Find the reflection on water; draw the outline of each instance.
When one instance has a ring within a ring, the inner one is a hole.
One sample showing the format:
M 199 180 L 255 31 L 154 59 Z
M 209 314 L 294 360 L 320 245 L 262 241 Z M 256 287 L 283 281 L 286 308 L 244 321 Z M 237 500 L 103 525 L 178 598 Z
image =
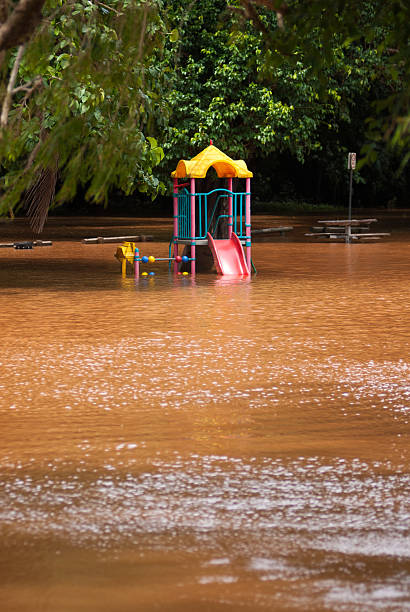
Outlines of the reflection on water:
M 350 610 L 410 610 L 410 520 L 409 433 L 410 399 L 408 306 L 409 240 L 365 245 L 273 243 L 255 244 L 254 255 L 259 274 L 250 281 L 205 276 L 172 278 L 165 267 L 154 266 L 155 278 L 121 278 L 112 245 L 85 246 L 78 243 L 57 243 L 49 250 L 0 252 L 0 313 L 1 335 L 0 422 L 2 427 L 0 501 L 0 601 L 4 610 L 91 611 Z M 151 244 L 149 251 L 166 257 L 166 244 Z

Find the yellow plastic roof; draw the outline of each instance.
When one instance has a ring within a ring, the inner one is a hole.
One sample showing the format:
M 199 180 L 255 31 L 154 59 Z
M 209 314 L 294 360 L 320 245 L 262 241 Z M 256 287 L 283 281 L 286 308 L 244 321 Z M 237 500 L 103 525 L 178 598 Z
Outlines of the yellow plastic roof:
M 250 178 L 254 176 L 247 168 L 245 161 L 241 160 L 233 160 L 213 145 L 210 145 L 197 155 L 190 160 L 180 160 L 175 171 L 170 175 L 174 178 L 205 178 L 208 170 L 211 166 L 215 169 L 219 178 L 228 178 L 232 177 L 243 178 Z

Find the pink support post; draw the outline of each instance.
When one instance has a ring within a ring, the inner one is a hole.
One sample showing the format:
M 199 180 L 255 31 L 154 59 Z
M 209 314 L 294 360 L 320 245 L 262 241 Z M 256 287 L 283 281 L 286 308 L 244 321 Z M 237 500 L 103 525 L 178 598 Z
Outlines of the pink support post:
M 178 235 L 178 179 L 174 177 L 173 182 L 173 257 L 175 258 L 178 254 L 178 245 L 175 241 Z M 173 267 L 175 275 L 178 271 L 178 263 L 174 260 L 174 265 Z
M 191 194 L 190 201 L 190 214 L 191 220 L 190 227 L 191 247 L 190 251 L 191 263 L 191 275 L 195 276 L 195 258 L 196 254 L 195 241 L 195 179 L 191 177 L 190 182 L 190 190 Z
M 246 238 L 246 244 L 245 242 L 246 250 L 246 257 L 249 274 L 251 274 L 251 197 L 250 193 L 251 191 L 250 182 L 250 178 L 246 178 L 246 209 L 245 216 Z
M 231 238 L 233 229 L 233 200 L 232 196 L 228 196 L 228 238 Z M 232 178 L 228 178 L 228 189 L 231 193 L 232 191 Z
M 136 279 L 140 278 L 139 277 L 139 270 L 140 272 L 139 265 L 140 265 L 139 258 L 139 249 L 137 248 L 135 248 L 134 253 L 134 274 Z

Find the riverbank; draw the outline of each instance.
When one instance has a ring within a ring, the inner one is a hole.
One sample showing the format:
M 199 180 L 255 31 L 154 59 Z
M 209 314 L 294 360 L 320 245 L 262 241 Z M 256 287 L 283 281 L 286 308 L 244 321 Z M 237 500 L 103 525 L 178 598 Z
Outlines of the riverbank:
M 50 216 L 41 235 L 34 235 L 25 217 L 20 217 L 13 220 L 0 220 L 0 242 L 38 239 L 60 241 L 75 241 L 94 236 L 116 236 L 139 234 L 152 235 L 155 241 L 169 241 L 172 234 L 172 218 L 167 216 L 156 217 L 110 216 Z M 307 242 L 312 240 L 304 235 L 319 219 L 328 218 L 345 218 L 345 216 L 323 211 L 314 212 L 295 215 L 289 214 L 253 214 L 252 219 L 252 229 L 261 229 L 269 227 L 289 226 L 294 228 L 283 236 L 277 234 L 259 235 L 254 237 L 254 241 L 261 241 L 282 240 L 296 242 Z M 391 232 L 391 236 L 385 239 L 390 240 L 402 239 L 404 234 L 410 231 L 410 209 L 390 210 L 367 209 L 354 211 L 354 218 L 367 217 L 373 217 L 378 219 L 378 223 L 374 225 L 375 231 L 386 232 Z

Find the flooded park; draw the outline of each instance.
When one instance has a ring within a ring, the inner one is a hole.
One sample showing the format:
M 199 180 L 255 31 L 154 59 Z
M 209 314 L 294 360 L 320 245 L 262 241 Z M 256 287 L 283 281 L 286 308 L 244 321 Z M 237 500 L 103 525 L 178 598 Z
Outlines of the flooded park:
M 154 277 L 136 279 L 122 275 L 113 244 L 82 244 L 81 237 L 150 234 L 155 240 L 138 245 L 143 254 L 167 257 L 171 219 L 50 218 L 43 236 L 54 244 L 30 250 L 0 249 L 0 297 L 1 343 L 0 412 L 2 439 L 0 450 L 0 608 L 6 612 L 213 612 L 322 611 L 349 612 L 410 610 L 410 395 L 409 330 L 410 224 L 407 210 L 379 221 L 380 231 L 391 231 L 391 236 L 375 242 L 354 244 L 315 242 L 304 235 L 317 218 L 276 218 L 254 216 L 253 226 L 290 225 L 295 229 L 284 236 L 255 237 L 252 255 L 258 273 L 249 280 L 206 274 L 173 277 L 165 264 L 153 263 Z M 0 225 L 1 239 L 27 238 L 24 219 Z

